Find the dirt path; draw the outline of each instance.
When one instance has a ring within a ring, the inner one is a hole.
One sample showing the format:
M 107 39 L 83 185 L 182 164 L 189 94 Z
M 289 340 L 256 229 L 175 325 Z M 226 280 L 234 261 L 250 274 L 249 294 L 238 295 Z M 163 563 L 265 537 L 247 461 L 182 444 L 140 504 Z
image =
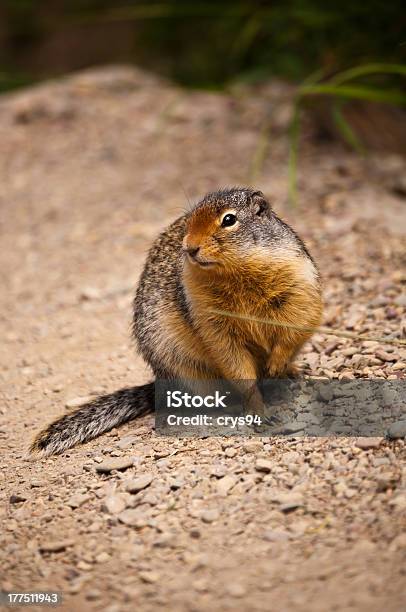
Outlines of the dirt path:
M 184 92 L 144 74 L 120 68 L 88 72 L 0 100 L 1 338 L 0 369 L 4 398 L 0 405 L 1 528 L 0 539 L 1 588 L 8 590 L 56 590 L 64 593 L 62 610 L 151 611 L 156 610 L 305 611 L 350 610 L 398 612 L 405 608 L 406 482 L 405 441 L 372 440 L 370 448 L 358 448 L 355 438 L 325 438 L 171 440 L 154 436 L 150 416 L 55 458 L 31 463 L 23 458 L 29 441 L 37 429 L 72 406 L 72 400 L 148 380 L 149 372 L 134 352 L 129 337 L 132 292 L 153 236 L 192 199 L 220 186 L 245 183 L 263 123 L 272 112 L 271 147 L 262 172 L 254 184 L 273 199 L 274 207 L 303 235 L 320 266 L 325 286 L 326 324 L 343 329 L 399 338 L 405 335 L 405 280 L 404 242 L 406 161 L 394 156 L 376 156 L 364 161 L 330 143 L 316 143 L 309 128 L 300 163 L 300 209 L 290 209 L 284 202 L 286 183 L 288 87 L 277 84 L 231 98 L 213 94 Z M 394 346 L 316 335 L 300 358 L 309 372 L 336 377 L 404 378 L 406 350 Z M 132 467 L 103 474 L 96 471 L 103 461 L 131 457 Z M 137 493 L 126 493 L 127 481 L 146 475 L 135 487 L 151 482 Z M 261 468 L 258 458 L 270 462 Z

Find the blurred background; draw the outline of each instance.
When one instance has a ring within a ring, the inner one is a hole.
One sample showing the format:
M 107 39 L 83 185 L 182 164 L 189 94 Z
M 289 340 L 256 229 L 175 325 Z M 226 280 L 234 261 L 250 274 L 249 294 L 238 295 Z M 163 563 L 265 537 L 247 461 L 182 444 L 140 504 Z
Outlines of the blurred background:
M 291 193 L 294 189 L 296 144 L 299 138 L 299 112 L 306 105 L 315 119 L 320 136 L 338 138 L 361 154 L 370 149 L 386 150 L 398 153 L 406 153 L 405 76 L 406 30 L 404 5 L 400 0 L 389 2 L 374 0 L 368 2 L 308 0 L 272 1 L 267 0 L 195 2 L 169 1 L 57 0 L 3 0 L 0 6 L 0 91 L 4 92 L 84 68 L 105 64 L 133 64 L 157 73 L 189 88 L 230 91 L 244 85 L 253 85 L 278 77 L 298 85 L 291 127 Z
M 186 86 L 221 89 L 236 81 L 251 81 L 276 75 L 300 81 L 316 71 L 323 70 L 325 76 L 356 65 L 374 62 L 397 63 L 405 59 L 406 45 L 404 4 L 398 0 L 391 1 L 371 0 L 367 2 L 308 0 L 272 1 L 266 0 L 224 0 L 208 2 L 112 0 L 2 0 L 0 7 L 0 50 L 1 86 L 3 90 L 63 73 L 106 62 L 138 64 L 168 76 Z

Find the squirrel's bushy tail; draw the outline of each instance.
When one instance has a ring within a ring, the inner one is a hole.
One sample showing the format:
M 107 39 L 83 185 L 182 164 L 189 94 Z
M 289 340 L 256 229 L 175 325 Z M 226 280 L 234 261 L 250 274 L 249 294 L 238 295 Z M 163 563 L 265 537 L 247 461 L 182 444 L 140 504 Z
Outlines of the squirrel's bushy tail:
M 86 404 L 74 412 L 55 421 L 37 435 L 30 449 L 31 454 L 41 457 L 59 453 L 77 444 L 90 440 L 120 424 L 152 411 L 154 406 L 154 384 L 150 383 L 140 386 L 122 389 L 113 393 L 101 396 Z

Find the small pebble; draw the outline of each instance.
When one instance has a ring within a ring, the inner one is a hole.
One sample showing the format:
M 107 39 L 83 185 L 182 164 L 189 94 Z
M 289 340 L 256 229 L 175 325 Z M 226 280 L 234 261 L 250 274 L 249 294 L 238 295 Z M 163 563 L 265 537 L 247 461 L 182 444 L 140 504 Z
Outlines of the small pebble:
M 75 544 L 73 539 L 64 539 L 66 540 L 52 541 L 46 541 L 40 544 L 39 547 L 40 552 L 60 552 Z
M 241 584 L 236 582 L 227 584 L 227 592 L 230 596 L 238 598 L 242 597 L 247 594 L 247 589 Z
M 131 526 L 140 527 L 145 525 L 146 521 L 144 520 L 142 515 L 138 509 L 127 509 L 120 513 L 118 516 L 119 521 L 126 525 Z
M 210 510 L 206 510 L 201 513 L 201 520 L 206 523 L 211 523 L 219 519 L 220 514 L 219 514 L 218 510 L 214 509 Z
M 263 539 L 270 542 L 278 542 L 285 541 L 289 540 L 291 536 L 290 535 L 289 533 L 281 529 L 275 529 L 271 530 L 266 530 L 263 535 Z
M 76 567 L 80 570 L 87 571 L 91 570 L 93 565 L 85 561 L 82 560 L 78 562 Z
M 140 571 L 139 573 L 138 571 L 138 576 L 142 581 L 146 583 L 151 584 L 158 582 L 160 577 L 158 573 L 157 572 L 149 571 Z
M 12 494 L 9 499 L 10 504 L 15 504 L 24 502 L 28 499 L 27 498 L 25 495 L 21 494 Z
M 263 448 L 263 446 L 262 442 L 256 441 L 251 441 L 244 444 L 243 449 L 246 453 L 255 453 L 260 452 Z
M 104 551 L 100 553 L 95 557 L 95 561 L 98 563 L 104 563 L 110 560 L 111 558 L 111 556 L 106 552 Z
M 274 466 L 274 462 L 264 459 L 259 458 L 256 462 L 255 465 L 255 469 L 260 472 L 263 472 L 267 473 L 271 472 Z
M 123 495 L 118 494 L 116 495 L 111 495 L 105 498 L 103 506 L 104 509 L 111 514 L 118 514 L 124 510 L 126 506 L 126 501 Z
M 127 492 L 134 494 L 144 489 L 150 485 L 154 478 L 152 474 L 144 474 L 134 479 L 127 481 L 125 488 Z
M 406 436 L 406 420 L 402 420 L 394 423 L 392 423 L 387 432 L 387 434 L 390 439 L 394 439 L 405 438 Z
M 40 480 L 31 480 L 30 483 L 31 488 L 38 488 L 44 486 L 46 486 L 46 481 Z
M 222 478 L 218 480 L 216 484 L 217 492 L 221 495 L 226 496 L 230 490 L 234 487 L 237 481 L 235 477 L 228 475 L 227 475 Z
M 363 438 L 359 438 L 355 443 L 355 446 L 359 448 L 364 450 L 380 448 L 379 447 L 384 439 L 381 437 L 361 437 Z
M 79 508 L 80 507 L 88 501 L 90 500 L 90 496 L 86 494 L 75 494 L 65 503 L 73 509 Z
M 133 466 L 133 459 L 126 457 L 119 457 L 117 458 L 112 458 L 105 460 L 100 464 L 96 466 L 96 471 L 100 473 L 107 473 L 116 470 L 121 471 Z
M 66 408 L 71 409 L 80 407 L 88 403 L 94 399 L 94 397 L 88 396 L 84 396 L 82 397 L 77 397 L 66 401 L 65 406 Z
M 303 499 L 301 495 L 291 492 L 293 493 L 283 493 L 273 498 L 273 500 L 280 504 L 280 510 L 286 513 L 290 512 L 302 506 L 303 506 Z

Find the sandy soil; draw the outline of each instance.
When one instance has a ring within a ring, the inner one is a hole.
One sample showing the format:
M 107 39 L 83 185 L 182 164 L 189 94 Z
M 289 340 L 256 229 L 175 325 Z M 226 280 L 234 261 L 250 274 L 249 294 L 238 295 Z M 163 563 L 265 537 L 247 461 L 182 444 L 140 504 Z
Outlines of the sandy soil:
M 0 368 L 3 394 L 0 410 L 1 521 L 0 544 L 1 586 L 5 591 L 56 590 L 63 593 L 62 610 L 270 611 L 401 611 L 405 607 L 406 494 L 405 441 L 399 440 L 339 438 L 166 439 L 155 436 L 151 415 L 63 455 L 35 462 L 25 460 L 26 448 L 35 431 L 79 402 L 83 397 L 148 380 L 150 373 L 134 351 L 129 336 L 132 294 L 152 238 L 192 200 L 219 186 L 247 183 L 263 130 L 269 124 L 270 147 L 263 168 L 253 182 L 273 200 L 275 209 L 301 233 L 318 262 L 324 280 L 325 324 L 336 328 L 399 339 L 405 336 L 405 195 L 405 160 L 395 156 L 371 156 L 366 161 L 330 142 L 321 142 L 308 124 L 300 158 L 300 208 L 286 205 L 289 103 L 290 87 L 277 83 L 229 95 L 187 92 L 140 72 L 124 68 L 110 68 L 82 73 L 1 99 L 0 105 L 1 338 Z M 317 335 L 299 357 L 308 372 L 335 378 L 405 378 L 405 349 L 400 346 Z M 130 467 L 105 473 L 96 471 L 103 462 L 122 458 Z M 127 492 L 128 481 L 136 479 L 135 493 Z

